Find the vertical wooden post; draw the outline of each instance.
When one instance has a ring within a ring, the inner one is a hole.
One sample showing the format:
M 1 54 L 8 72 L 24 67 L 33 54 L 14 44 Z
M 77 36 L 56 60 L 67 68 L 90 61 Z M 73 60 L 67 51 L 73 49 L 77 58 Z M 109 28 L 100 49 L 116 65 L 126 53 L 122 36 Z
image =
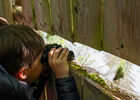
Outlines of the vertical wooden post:
M 25 18 L 25 20 L 24 24 L 30 26 L 32 28 L 36 29 L 35 20 L 36 20 L 34 15 L 33 8 L 34 10 L 33 5 L 33 0 L 21 0 L 22 10 L 23 8 L 23 14 Z
M 52 14 L 53 30 L 54 34 L 56 34 L 63 37 L 68 40 L 72 41 L 73 42 L 72 32 L 71 21 L 72 20 L 71 17 L 71 13 L 70 0 L 51 0 L 50 5 L 52 6 L 50 6 L 52 10 Z
M 50 15 L 50 10 L 48 0 L 34 0 L 34 6 L 36 19 L 37 25 L 37 29 L 39 29 L 44 31 L 50 33 L 52 32 Z
M 74 17 L 74 40 L 78 42 L 82 43 L 95 48 L 100 50 L 102 47 L 102 43 L 101 45 L 102 39 L 102 18 L 101 20 L 102 16 L 102 0 L 73 0 L 73 6 L 72 4 L 73 8 L 72 6 Z
M 1 16 L 7 19 L 7 20 L 10 24 L 14 24 L 13 15 L 12 1 L 13 0 L 1 0 L 0 3 L 0 16 Z
M 4 16 L 3 4 L 3 0 L 0 0 L 0 16 Z

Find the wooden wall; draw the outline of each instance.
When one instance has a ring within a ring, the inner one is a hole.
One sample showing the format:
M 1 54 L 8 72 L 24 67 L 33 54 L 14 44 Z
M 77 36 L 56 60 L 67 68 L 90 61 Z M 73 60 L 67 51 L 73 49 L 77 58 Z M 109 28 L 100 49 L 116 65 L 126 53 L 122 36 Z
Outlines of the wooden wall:
M 10 24 L 13 24 L 14 23 L 13 16 L 12 2 L 12 0 L 0 0 L 0 16 L 6 18 Z
M 140 6 L 140 0 L 104 0 L 104 20 L 103 45 L 103 50 L 104 50 L 111 53 L 126 59 L 131 61 L 132 62 L 137 64 L 140 65 L 140 27 Z
M 23 14 L 24 14 L 26 21 L 25 25 L 26 24 L 36 29 L 40 29 L 47 32 L 51 34 L 56 34 L 65 38 L 66 39 L 70 40 L 72 42 L 79 42 L 83 44 L 87 45 L 96 49 L 105 51 L 120 57 L 128 60 L 138 65 L 140 65 L 140 61 L 139 63 L 140 57 L 140 45 L 139 47 L 140 40 L 140 36 L 139 34 L 140 30 L 139 25 L 140 27 L 140 15 L 139 10 L 140 6 L 140 1 L 138 0 L 21 0 L 21 4 L 23 8 Z M 1 0 L 0 3 L 0 16 L 2 16 L 6 18 L 10 24 L 14 24 L 13 17 L 12 0 Z
M 50 34 L 56 34 L 65 38 L 73 42 L 79 42 L 99 50 L 102 50 L 126 59 L 138 65 L 140 65 L 140 38 L 140 15 L 139 11 L 140 5 L 140 0 L 21 0 L 21 4 L 23 9 L 23 13 L 26 20 L 26 24 L 36 29 L 40 29 L 49 33 Z M 109 99 L 108 96 L 102 94 L 97 96 L 96 94 L 100 94 L 99 89 L 86 79 L 80 78 L 82 76 L 74 75 L 78 84 L 78 89 L 82 89 L 78 91 L 80 91 L 81 99 L 86 100 L 87 98 L 90 100 L 95 98 L 99 98 L 99 100 L 103 97 L 104 98 Z M 12 5 L 11 0 L 0 0 L 0 16 L 4 16 L 10 23 L 13 23 Z M 82 85 L 84 81 L 84 87 Z M 92 95 L 93 92 L 96 95 Z
M 28 20 L 29 14 L 31 19 L 31 20 L 34 19 L 36 23 L 35 24 L 37 25 L 37 29 L 41 29 L 51 34 L 56 34 L 65 38 L 66 39 L 70 40 L 72 42 L 79 42 L 99 50 L 102 50 L 126 59 L 136 64 L 140 65 L 140 61 L 139 63 L 140 57 L 140 45 L 139 47 L 140 39 L 140 35 L 139 34 L 140 30 L 139 26 L 140 16 L 139 10 L 140 6 L 140 1 L 138 0 L 24 0 L 25 5 L 29 5 L 30 6 L 26 7 L 23 6 L 23 11 L 25 15 L 25 16 Z M 34 15 L 35 16 L 32 16 L 32 10 Z M 31 10 L 31 4 L 33 8 Z

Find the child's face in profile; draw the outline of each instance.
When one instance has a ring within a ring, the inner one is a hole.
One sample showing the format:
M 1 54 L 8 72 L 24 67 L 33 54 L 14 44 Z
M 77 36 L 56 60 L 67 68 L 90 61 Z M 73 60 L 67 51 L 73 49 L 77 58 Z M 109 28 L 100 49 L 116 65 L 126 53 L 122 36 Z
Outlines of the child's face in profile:
M 32 65 L 28 70 L 27 68 L 27 75 L 26 82 L 31 83 L 37 80 L 39 77 L 43 69 L 43 64 L 41 62 L 42 53 L 39 54 L 39 55 L 35 60 Z

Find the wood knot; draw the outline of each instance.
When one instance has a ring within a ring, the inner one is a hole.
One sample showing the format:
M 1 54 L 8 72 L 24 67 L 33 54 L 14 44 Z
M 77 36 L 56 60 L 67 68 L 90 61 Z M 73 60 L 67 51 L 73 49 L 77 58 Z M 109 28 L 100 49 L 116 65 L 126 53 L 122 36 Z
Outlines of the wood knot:
M 78 14 L 78 7 L 76 5 L 74 8 L 75 13 Z

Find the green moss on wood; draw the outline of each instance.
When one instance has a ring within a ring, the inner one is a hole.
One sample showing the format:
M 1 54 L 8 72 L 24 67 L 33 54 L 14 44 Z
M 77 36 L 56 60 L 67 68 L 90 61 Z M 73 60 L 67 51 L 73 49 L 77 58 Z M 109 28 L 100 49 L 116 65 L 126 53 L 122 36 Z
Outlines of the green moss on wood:
M 107 88 L 106 82 L 95 73 L 87 73 L 86 69 L 82 68 L 81 66 L 72 64 L 71 66 L 81 74 L 86 77 L 101 85 L 104 86 L 106 86 Z
M 98 74 L 94 73 L 87 73 L 87 70 L 79 65 L 78 65 L 75 63 L 71 63 L 71 66 L 82 75 L 85 77 L 89 78 L 90 79 L 102 87 L 105 91 L 102 92 L 110 96 L 115 99 L 113 95 L 112 97 L 109 93 L 110 93 L 116 96 L 117 97 L 118 97 L 122 100 L 132 100 L 132 98 L 131 97 L 126 94 L 128 93 L 124 93 L 124 94 L 120 92 L 120 88 L 114 86 L 112 82 L 109 86 L 109 84 L 107 85 L 105 80 L 102 79 Z
M 102 44 L 103 40 L 102 42 L 103 38 L 103 2 L 104 4 L 103 0 L 100 0 L 99 9 L 98 7 L 99 11 L 98 9 L 99 13 L 98 11 L 99 15 L 98 17 L 97 15 L 97 27 L 96 36 L 94 37 L 97 41 L 95 42 L 97 42 L 97 46 L 98 50 L 102 50 L 103 46 L 103 42 Z
M 74 23 L 73 10 L 73 6 L 72 8 L 73 3 L 72 2 L 74 1 L 70 0 L 70 5 L 71 17 L 71 26 L 72 34 L 71 32 L 72 41 L 74 41 Z

